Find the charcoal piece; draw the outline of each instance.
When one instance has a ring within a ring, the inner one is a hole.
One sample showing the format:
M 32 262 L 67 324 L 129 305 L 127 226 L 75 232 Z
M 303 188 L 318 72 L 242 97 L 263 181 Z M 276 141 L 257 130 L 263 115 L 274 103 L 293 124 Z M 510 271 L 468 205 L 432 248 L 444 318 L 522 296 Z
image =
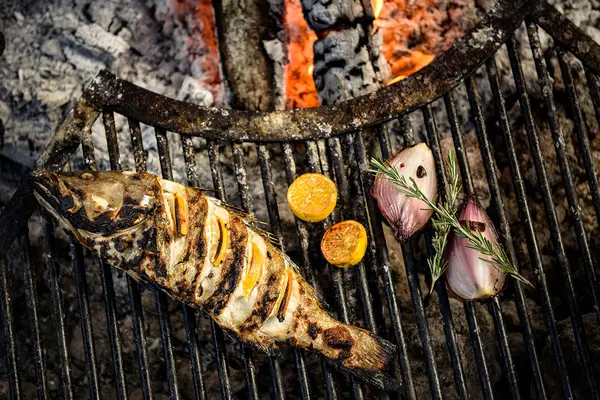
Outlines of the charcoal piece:
M 364 10 L 360 0 L 303 0 L 301 1 L 306 20 L 311 28 L 318 32 L 341 25 L 350 25 L 356 22 L 365 16 Z
M 377 49 L 380 38 L 379 33 L 372 34 L 366 34 L 362 26 L 358 26 L 340 31 L 333 31 L 323 38 L 318 40 L 314 45 L 315 61 L 314 77 L 321 104 L 329 104 L 356 97 L 373 92 L 383 85 L 389 78 L 389 67 L 386 60 Z

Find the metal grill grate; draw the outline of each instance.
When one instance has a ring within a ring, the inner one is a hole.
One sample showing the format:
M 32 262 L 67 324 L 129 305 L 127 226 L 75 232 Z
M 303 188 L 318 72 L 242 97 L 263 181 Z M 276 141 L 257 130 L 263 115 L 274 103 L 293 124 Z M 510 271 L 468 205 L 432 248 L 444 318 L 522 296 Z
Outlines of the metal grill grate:
M 475 191 L 454 98 L 464 84 L 492 202 L 493 213 L 512 264 L 520 265 L 510 232 L 503 192 L 498 180 L 496 161 L 484 119 L 483 106 L 478 90 L 483 83 L 474 79 L 472 74 L 483 62 L 502 138 L 504 144 L 516 201 L 552 355 L 555 374 L 541 368 L 539 340 L 534 335 L 524 288 L 514 281 L 508 290 L 516 305 L 532 386 L 537 398 L 548 398 L 548 381 L 557 381 L 563 398 L 573 398 L 574 371 L 569 371 L 563 349 L 541 253 L 520 165 L 494 54 L 504 41 L 522 114 L 553 247 L 564 283 L 563 300 L 567 305 L 588 398 L 598 398 L 597 378 L 573 280 L 574 267 L 567 257 L 547 172 L 538 132 L 513 33 L 527 15 L 525 23 L 544 103 L 581 258 L 581 267 L 586 275 L 596 316 L 600 324 L 599 292 L 591 250 L 566 149 L 538 33 L 538 25 L 552 33 L 569 102 L 576 135 L 597 217 L 600 223 L 600 190 L 585 123 L 567 57 L 571 51 L 584 65 L 595 112 L 600 122 L 600 48 L 544 2 L 505 1 L 499 4 L 475 30 L 427 69 L 381 92 L 381 99 L 374 103 L 349 102 L 335 109 L 325 108 L 273 116 L 289 116 L 291 137 L 280 131 L 278 122 L 258 114 L 219 114 L 154 95 L 103 72 L 72 111 L 38 164 L 38 168 L 61 169 L 80 142 L 87 169 L 96 169 L 90 126 L 101 115 L 104 123 L 111 170 L 122 169 L 114 112 L 127 117 L 136 171 L 147 170 L 140 121 L 154 127 L 162 177 L 173 179 L 167 130 L 180 134 L 188 185 L 198 186 L 200 181 L 191 134 L 205 136 L 212 180 L 218 197 L 227 200 L 223 178 L 219 138 L 259 142 L 255 145 L 268 213 L 270 232 L 283 244 L 283 232 L 272 173 L 273 142 L 279 146 L 288 184 L 298 176 L 297 159 L 306 160 L 305 170 L 327 174 L 337 182 L 341 206 L 323 223 L 323 227 L 350 217 L 369 227 L 370 242 L 364 261 L 348 272 L 330 266 L 328 273 L 336 301 L 334 310 L 341 321 L 353 324 L 358 316 L 366 328 L 390 338 L 399 346 L 398 367 L 407 399 L 417 398 L 410 355 L 412 344 L 407 343 L 386 239 L 375 199 L 368 195 L 373 179 L 366 171 L 369 156 L 365 139 L 377 137 L 384 158 L 398 149 L 392 144 L 396 139 L 410 145 L 415 142 L 409 114 L 422 114 L 427 140 L 434 153 L 442 197 L 447 184 L 438 129 L 430 102 L 442 97 L 466 194 Z M 506 389 L 495 388 L 489 367 L 491 354 L 486 352 L 474 303 L 464 303 L 464 313 L 479 376 L 481 394 L 473 394 L 467 383 L 463 354 L 456 339 L 456 322 L 443 281 L 434 285 L 445 337 L 447 354 L 435 354 L 429 326 L 430 319 L 419 279 L 418 242 L 412 241 L 401 247 L 409 292 L 413 311 L 432 399 L 442 399 L 443 390 L 435 358 L 448 357 L 458 398 L 492 398 L 499 393 L 509 393 L 513 399 L 530 396 L 528 388 L 519 381 L 512 355 L 518 349 L 510 348 L 501 302 L 496 298 L 484 301 L 493 321 Z M 113 277 L 109 265 L 99 265 L 107 323 L 105 327 L 92 326 L 82 247 L 71 240 L 70 245 L 90 398 L 101 398 L 100 376 L 92 330 L 107 329 L 113 362 L 116 398 L 127 399 L 133 388 L 126 383 Z M 18 235 L 31 339 L 31 350 L 39 398 L 49 398 L 39 320 L 38 294 L 31 262 L 27 221 L 35 206 L 26 184 L 22 185 L 0 217 L 0 258 Z M 60 284 L 53 224 L 45 215 L 42 219 L 43 242 L 58 348 L 61 395 L 66 399 L 75 398 Z M 349 385 L 321 359 L 321 372 L 309 370 L 306 353 L 295 349 L 293 353 L 301 399 L 317 398 L 320 389 L 332 400 L 350 393 L 357 400 L 375 395 L 373 390 L 352 379 Z M 11 297 L 16 293 L 3 266 L 0 270 L 0 308 L 11 398 L 22 398 Z M 143 311 L 139 285 L 128 277 L 127 283 L 142 398 L 154 399 Z M 158 291 L 155 296 L 168 389 L 172 399 L 181 399 L 174 349 L 167 297 Z M 193 309 L 182 307 L 195 397 L 208 398 L 197 332 L 198 321 Z M 217 325 L 210 321 L 221 395 L 225 399 L 233 398 L 225 335 Z M 230 145 L 241 207 L 251 213 L 254 208 L 241 141 L 230 141 Z M 296 231 L 301 253 L 299 262 L 309 283 L 318 286 L 310 253 L 315 249 L 306 223 L 296 219 Z M 259 399 L 261 388 L 258 355 L 240 345 L 248 398 Z M 291 384 L 284 379 L 284 370 L 291 368 L 286 362 L 270 358 L 267 363 L 271 381 L 271 397 L 281 399 L 288 397 Z M 398 117 L 403 134 L 402 138 L 391 137 L 383 121 Z M 484 41 L 482 48 L 472 43 L 485 28 L 497 33 L 501 40 Z M 346 120 L 362 105 L 367 108 L 358 127 Z M 356 285 L 360 307 L 356 307 L 348 282 Z M 333 129 L 321 134 L 317 125 L 325 120 Z M 252 123 L 254 117 L 266 119 L 267 128 Z M 431 252 L 431 231 L 425 232 L 427 246 Z M 417 87 L 423 89 L 419 95 L 407 94 Z M 379 393 L 382 399 L 396 394 Z M 296 154 L 303 144 L 304 154 Z

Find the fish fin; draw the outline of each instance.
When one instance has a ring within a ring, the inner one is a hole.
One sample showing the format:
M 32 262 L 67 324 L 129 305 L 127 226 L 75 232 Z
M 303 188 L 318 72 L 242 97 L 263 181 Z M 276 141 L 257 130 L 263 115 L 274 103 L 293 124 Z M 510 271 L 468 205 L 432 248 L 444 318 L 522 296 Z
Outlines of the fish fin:
M 255 351 L 264 353 L 271 357 L 279 359 L 283 359 L 283 354 L 280 350 L 278 345 L 274 342 L 268 345 L 262 345 L 259 343 L 249 341 L 245 341 L 238 336 L 238 339 L 242 341 L 245 346 Z
M 264 240 L 278 248 L 280 250 L 282 250 L 281 244 L 271 233 L 257 225 L 267 226 L 268 224 L 265 222 L 258 220 L 253 213 L 249 213 L 242 209 L 234 205 L 223 202 L 217 199 L 210 198 L 211 200 L 234 216 L 236 216 L 243 220 L 246 226 L 262 237 Z
M 337 362 L 331 362 L 337 369 L 356 377 L 362 381 L 379 389 L 388 392 L 396 392 L 403 391 L 404 389 L 403 385 L 394 377 L 384 372 L 358 368 L 347 368 Z

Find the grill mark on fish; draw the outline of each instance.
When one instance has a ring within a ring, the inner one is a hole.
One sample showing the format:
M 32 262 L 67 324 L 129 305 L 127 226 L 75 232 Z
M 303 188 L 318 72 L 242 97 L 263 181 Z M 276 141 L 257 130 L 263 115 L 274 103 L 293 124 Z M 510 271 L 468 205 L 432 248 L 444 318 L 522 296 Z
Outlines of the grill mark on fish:
M 317 323 L 310 322 L 308 325 L 307 333 L 314 341 L 322 331 L 322 330 Z
M 354 344 L 353 338 L 345 327 L 339 326 L 338 327 L 328 328 L 323 333 L 323 337 L 326 344 L 330 347 L 338 349 L 350 349 Z
M 223 251 L 222 247 L 223 247 L 225 242 L 225 238 L 224 236 L 225 234 L 229 234 L 226 229 L 223 228 L 227 226 L 219 219 L 217 224 L 219 229 L 219 237 L 217 243 L 217 247 L 216 247 L 214 256 L 212 262 L 214 263 L 221 253 Z M 227 249 L 223 249 L 226 251 L 227 251 Z M 221 263 L 223 262 L 221 259 Z
M 142 237 L 138 243 L 139 246 L 147 252 L 153 254 L 158 252 L 158 247 L 156 233 L 156 229 L 152 226 L 147 230 L 145 231 Z
M 153 268 L 157 278 L 162 278 L 161 281 L 168 276 L 167 270 L 167 266 L 163 259 L 159 254 L 155 254 L 154 257 L 154 261 Z
M 242 219 L 236 216 L 231 219 L 229 223 L 230 246 L 231 252 L 228 253 L 220 265 L 222 269 L 219 279 L 215 284 L 216 289 L 207 301 L 205 307 L 215 315 L 219 315 L 221 311 L 226 305 L 231 295 L 239 283 L 242 273 L 248 239 L 247 229 Z
M 197 289 L 197 280 L 200 275 L 206 254 L 205 235 L 204 230 L 207 218 L 208 206 L 206 199 L 201 199 L 204 201 L 197 201 L 198 194 L 194 193 L 191 198 L 197 197 L 192 206 L 189 209 L 189 213 L 195 217 L 193 225 L 185 239 L 185 247 L 183 251 L 183 258 L 176 264 L 175 268 L 185 268 L 185 271 L 181 274 L 182 278 L 175 282 L 175 286 L 178 290 L 180 294 L 187 302 L 195 302 L 195 293 Z M 193 270 L 193 277 L 188 279 L 189 269 Z
M 281 303 L 277 312 L 277 318 L 279 322 L 283 322 L 285 319 L 285 312 L 287 308 L 288 302 L 289 301 L 288 296 L 292 293 L 290 293 L 292 289 L 293 283 L 293 276 L 289 274 L 289 278 L 285 289 L 283 293 L 283 297 Z
M 283 279 L 283 275 L 277 275 L 276 273 L 272 272 L 267 279 L 267 282 L 259 282 L 259 291 L 256 302 L 250 317 L 240 326 L 240 332 L 249 333 L 253 332 L 259 329 L 269 316 L 277 300 L 279 294 L 278 290 L 279 290 L 280 283 L 275 281 L 279 279 Z M 271 259 L 269 263 L 273 262 Z M 272 267 L 268 265 L 267 268 Z

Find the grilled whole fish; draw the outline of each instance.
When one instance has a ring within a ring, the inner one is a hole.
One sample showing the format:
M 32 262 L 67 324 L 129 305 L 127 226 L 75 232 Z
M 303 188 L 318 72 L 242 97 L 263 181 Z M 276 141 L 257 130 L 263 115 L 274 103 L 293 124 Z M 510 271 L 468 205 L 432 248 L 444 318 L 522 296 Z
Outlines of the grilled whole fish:
M 324 311 L 314 290 L 299 274 L 296 267 L 279 248 L 272 244 L 266 234 L 252 226 L 249 217 L 216 199 L 206 196 L 198 189 L 189 187 L 145 173 L 113 172 L 53 173 L 39 172 L 33 175 L 34 194 L 40 203 L 66 231 L 110 265 L 126 272 L 139 281 L 154 284 L 174 298 L 208 314 L 225 330 L 234 333 L 245 342 L 271 354 L 283 343 L 322 354 L 336 366 L 383 389 L 399 389 L 399 384 L 386 373 L 394 357 L 395 346 L 361 328 L 340 323 Z

